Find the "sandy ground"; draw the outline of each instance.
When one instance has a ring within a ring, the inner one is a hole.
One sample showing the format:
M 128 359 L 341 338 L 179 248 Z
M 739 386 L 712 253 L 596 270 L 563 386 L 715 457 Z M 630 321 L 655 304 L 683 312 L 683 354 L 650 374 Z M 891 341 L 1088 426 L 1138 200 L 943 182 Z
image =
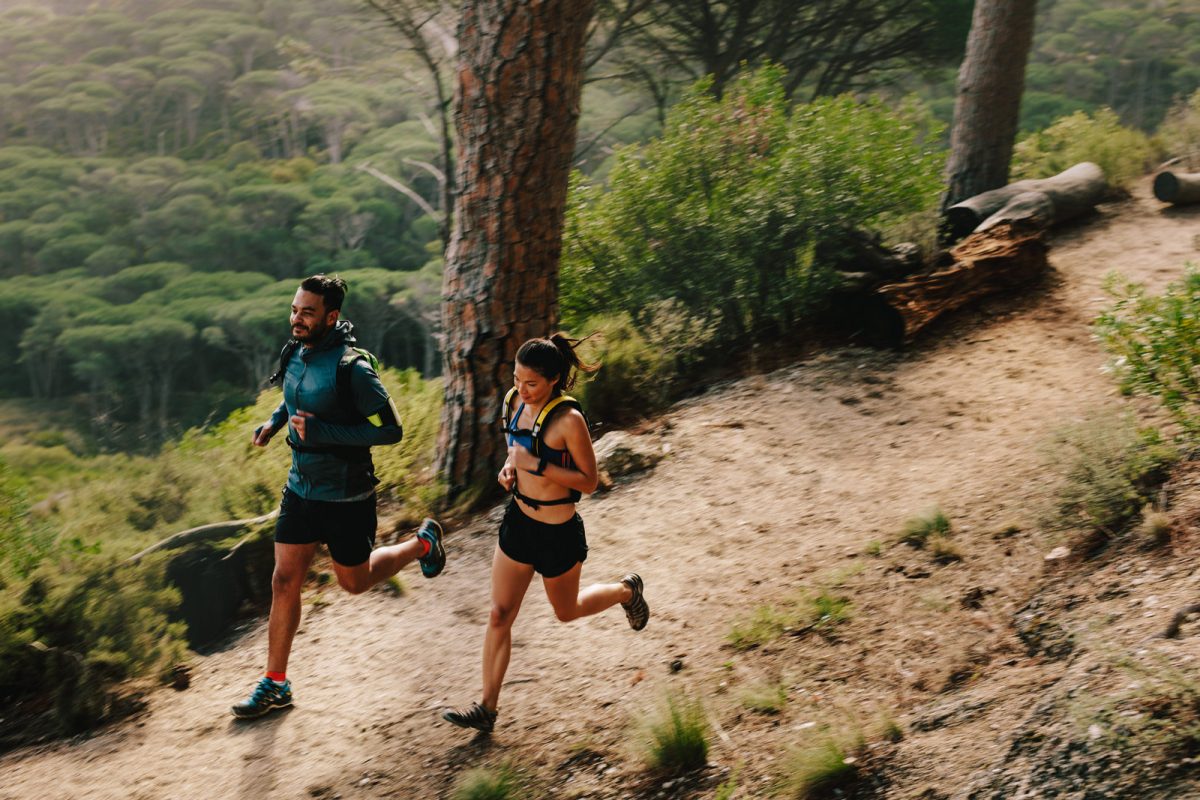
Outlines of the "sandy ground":
M 1088 325 L 1104 302 L 1101 279 L 1115 269 L 1158 288 L 1200 257 L 1200 210 L 1163 212 L 1145 182 L 1131 201 L 1104 205 L 1098 216 L 1052 237 L 1053 276 L 1027 298 L 994 300 L 955 316 L 905 352 L 842 349 L 757 378 L 717 387 L 676 407 L 643 437 L 669 454 L 654 470 L 582 503 L 591 549 L 583 579 L 610 580 L 633 568 L 643 575 L 654 616 L 645 632 L 630 632 L 619 609 L 568 625 L 557 623 L 536 579 L 521 614 L 497 732 L 476 738 L 439 720 L 439 709 L 475 699 L 497 512 L 449 534 L 450 567 L 432 582 L 406 569 L 407 594 L 347 597 L 332 587 L 310 588 L 289 672 L 296 690 L 296 708 L 250 724 L 232 721 L 227 707 L 248 692 L 265 662 L 266 624 L 257 620 L 223 650 L 195 659 L 191 688 L 152 692 L 146 711 L 85 739 L 11 752 L 0 760 L 0 798 L 447 798 L 465 768 L 509 761 L 528 771 L 547 798 L 712 797 L 715 784 L 736 773 L 738 798 L 767 796 L 790 747 L 823 730 L 841 734 L 885 714 L 911 725 L 964 695 L 953 688 L 965 667 L 976 679 L 968 689 L 984 708 L 969 724 L 905 739 L 886 797 L 953 797 L 969 775 L 986 768 L 1004 752 L 1000 731 L 1023 718 L 1030 690 L 1056 678 L 1054 666 L 1032 662 L 1015 647 L 1009 621 L 1038 579 L 1047 537 L 1037 534 L 1034 509 L 1045 493 L 1044 445 L 1050 432 L 1098 407 L 1120 403 Z M 672 692 L 702 698 L 714 731 L 705 778 L 684 783 L 648 774 L 639 756 L 640 721 Z M 763 604 L 785 604 L 822 588 L 852 599 L 853 617 L 832 636 L 789 636 L 750 652 L 734 651 L 727 643 L 731 626 Z M 893 541 L 904 520 L 937 504 L 952 518 L 965 561 L 944 567 Z M 740 701 L 745 688 L 764 681 L 785 687 L 789 701 L 780 714 L 751 714 Z M 961 595 L 976 586 L 983 591 L 980 608 L 963 608 Z M 878 557 L 862 555 L 871 541 L 883 543 Z M 1000 538 L 1010 524 L 1023 532 Z

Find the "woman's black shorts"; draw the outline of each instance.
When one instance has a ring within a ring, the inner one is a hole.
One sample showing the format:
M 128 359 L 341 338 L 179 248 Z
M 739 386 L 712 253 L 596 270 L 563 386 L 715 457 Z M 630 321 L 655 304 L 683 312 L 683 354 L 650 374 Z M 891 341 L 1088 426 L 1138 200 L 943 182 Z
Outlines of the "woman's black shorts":
M 308 544 L 320 541 L 327 545 L 332 559 L 340 565 L 351 567 L 368 561 L 376 540 L 376 494 L 361 500 L 340 502 L 308 500 L 285 488 L 275 528 L 275 541 L 284 544 Z
M 533 566 L 535 570 L 546 578 L 553 578 L 564 574 L 577 564 L 586 560 L 588 548 L 582 519 L 577 513 L 564 523 L 552 524 L 538 521 L 525 514 L 514 499 L 509 504 L 499 530 L 499 547 L 504 554 L 515 561 Z

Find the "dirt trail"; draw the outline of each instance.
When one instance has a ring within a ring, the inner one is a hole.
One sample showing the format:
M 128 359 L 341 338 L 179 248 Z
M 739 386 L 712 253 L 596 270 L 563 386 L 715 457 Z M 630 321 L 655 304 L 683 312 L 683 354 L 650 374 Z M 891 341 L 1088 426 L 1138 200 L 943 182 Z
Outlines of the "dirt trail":
M 496 514 L 452 534 L 448 572 L 433 582 L 407 571 L 408 594 L 346 597 L 333 589 L 310 589 L 290 671 L 298 699 L 294 710 L 249 725 L 232 722 L 226 708 L 251 688 L 265 656 L 265 626 L 259 622 L 224 651 L 196 659 L 191 689 L 154 691 L 145 713 L 81 741 L 27 749 L 0 758 L 0 798 L 445 798 L 463 768 L 507 760 L 532 769 L 550 797 L 640 797 L 647 781 L 632 743 L 636 720 L 673 688 L 701 696 L 719 729 L 708 759 L 720 769 L 740 764 L 738 797 L 763 797 L 786 746 L 803 736 L 810 723 L 889 710 L 909 719 L 937 705 L 936 682 L 977 649 L 1004 656 L 1011 649 L 1010 612 L 1023 602 L 1045 541 L 1019 535 L 986 560 L 972 558 L 974 545 L 1013 520 L 1024 526 L 1044 484 L 1040 448 L 1050 431 L 1098 406 L 1118 402 L 1088 324 L 1102 303 L 1102 276 L 1115 269 L 1157 287 L 1178 275 L 1187 259 L 1200 261 L 1200 212 L 1162 212 L 1146 182 L 1131 201 L 1103 206 L 1098 217 L 1054 237 L 1050 256 L 1057 272 L 1034 298 L 993 301 L 953 319 L 908 353 L 841 350 L 759 378 L 719 387 L 674 409 L 649 436 L 670 454 L 654 471 L 582 504 L 591 548 L 583 578 L 607 581 L 634 567 L 644 576 L 654 615 L 646 631 L 631 633 L 619 610 L 568 625 L 557 623 L 535 580 L 516 627 L 514 652 L 497 733 L 478 740 L 439 721 L 438 709 L 475 698 Z M 836 641 L 792 638 L 748 654 L 724 646 L 732 623 L 762 604 L 782 602 L 808 586 L 853 585 L 855 616 Z M 951 795 L 969 774 L 992 764 L 1001 745 L 969 727 L 911 740 L 906 777 L 887 796 L 914 797 L 927 786 Z M 888 543 L 905 519 L 938 503 L 951 517 L 968 556 L 962 565 L 939 569 Z M 1046 674 L 1014 656 L 987 679 L 995 700 L 985 730 L 1016 724 L 1028 688 Z M 768 718 L 744 712 L 734 690 L 762 678 L 783 682 L 791 699 L 784 713 Z M 963 589 L 986 584 L 989 599 L 981 610 L 945 610 Z M 712 790 L 664 788 L 657 781 L 647 795 L 711 796 Z M 882 558 L 857 558 L 872 539 L 886 543 Z

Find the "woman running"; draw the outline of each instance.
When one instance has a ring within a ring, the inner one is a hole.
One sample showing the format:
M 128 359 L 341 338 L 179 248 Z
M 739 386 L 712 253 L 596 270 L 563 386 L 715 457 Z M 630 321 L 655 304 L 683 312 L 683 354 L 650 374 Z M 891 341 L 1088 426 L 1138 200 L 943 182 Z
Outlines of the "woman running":
M 588 554 L 583 523 L 574 506 L 583 493 L 592 493 L 597 485 L 597 464 L 587 424 L 577 402 L 563 394 L 573 386 L 576 370 L 593 371 L 598 367 L 582 364 L 574 348 L 583 340 L 572 340 L 560 333 L 548 339 L 529 339 L 518 351 L 514 371 L 514 387 L 505 398 L 504 431 L 509 444 L 508 457 L 498 476 L 499 483 L 514 494 L 502 521 L 492 567 L 492 607 L 483 647 L 483 687 L 482 700 L 465 709 L 447 710 L 442 717 L 457 726 L 491 732 L 496 721 L 500 689 L 511 655 L 511 630 L 534 572 L 542 574 L 545 591 L 558 619 L 564 622 L 595 614 L 620 603 L 633 630 L 642 630 L 649 619 L 649 608 L 643 597 L 643 579 L 631 572 L 618 582 L 592 585 L 580 591 L 581 568 Z

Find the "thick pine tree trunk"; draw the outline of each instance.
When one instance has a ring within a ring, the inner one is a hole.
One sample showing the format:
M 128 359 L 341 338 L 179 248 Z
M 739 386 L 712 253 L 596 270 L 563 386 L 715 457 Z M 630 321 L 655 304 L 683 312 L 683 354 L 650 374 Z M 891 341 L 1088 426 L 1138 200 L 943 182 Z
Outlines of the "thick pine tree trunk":
M 948 187 L 942 205 L 944 209 L 966 198 L 1007 184 L 1011 157 L 1017 128 L 1027 58 L 1033 35 L 1036 0 L 978 0 L 975 5 L 965 58 L 959 72 L 950 155 L 946 171 Z
M 443 352 L 445 399 L 439 436 L 437 470 L 447 485 L 451 500 L 462 499 L 467 490 L 499 491 L 495 478 L 507 452 L 497 426 L 503 393 L 511 384 L 514 353 L 525 339 L 550 335 L 557 322 L 557 280 L 568 178 L 579 114 L 585 35 L 595 0 L 467 0 L 460 24 L 456 123 L 458 150 L 454 229 L 447 255 L 443 286 Z

